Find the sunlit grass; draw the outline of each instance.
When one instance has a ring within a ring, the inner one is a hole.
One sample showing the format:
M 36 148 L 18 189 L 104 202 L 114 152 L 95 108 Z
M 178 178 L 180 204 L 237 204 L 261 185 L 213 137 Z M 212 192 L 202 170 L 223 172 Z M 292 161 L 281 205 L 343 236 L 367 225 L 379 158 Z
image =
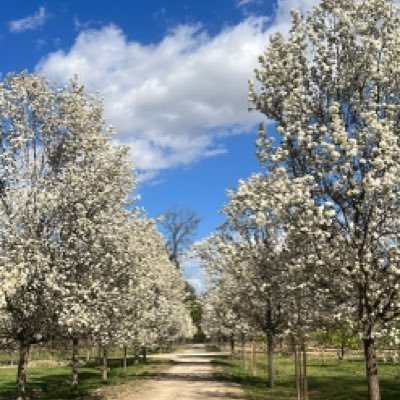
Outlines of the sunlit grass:
M 105 383 L 101 381 L 101 370 L 99 366 L 83 367 L 79 368 L 79 387 L 75 391 L 71 387 L 71 371 L 69 367 L 65 366 L 35 366 L 28 369 L 28 382 L 27 386 L 29 395 L 32 400 L 61 400 L 78 399 L 93 400 L 101 398 L 96 393 L 96 389 L 106 386 L 122 384 L 128 382 L 132 382 L 144 380 L 154 376 L 162 369 L 166 367 L 169 363 L 168 361 L 149 361 L 147 364 L 141 363 L 128 366 L 126 373 L 121 366 L 121 359 L 111 359 L 109 363 L 111 368 L 109 375 L 109 380 Z M 0 369 L 0 400 L 9 400 L 14 398 L 15 394 L 16 367 L 4 367 Z
M 308 371 L 310 400 L 364 400 L 368 397 L 364 371 L 364 362 L 360 359 L 339 361 L 329 357 L 324 362 L 319 358 L 308 358 Z M 227 378 L 243 385 L 247 396 L 249 400 L 292 400 L 296 398 L 293 361 L 292 356 L 276 355 L 276 387 L 272 389 L 267 388 L 267 361 L 265 355 L 257 355 L 257 375 L 253 376 L 249 360 L 244 370 L 242 360 L 219 359 L 214 362 Z M 400 400 L 400 365 L 379 364 L 379 372 L 382 400 Z

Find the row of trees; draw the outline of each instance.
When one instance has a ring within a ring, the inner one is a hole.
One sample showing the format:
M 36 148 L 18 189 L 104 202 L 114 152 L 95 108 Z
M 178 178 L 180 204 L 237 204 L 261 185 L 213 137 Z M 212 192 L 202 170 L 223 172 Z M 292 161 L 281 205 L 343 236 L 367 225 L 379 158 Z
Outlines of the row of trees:
M 78 385 L 77 364 L 78 344 L 81 339 L 89 339 L 99 344 L 107 355 L 107 347 L 111 345 L 132 346 L 152 346 L 158 343 L 193 334 L 189 313 L 184 304 L 185 297 L 184 284 L 180 274 L 170 260 L 166 246 L 152 221 L 131 205 L 132 201 L 129 197 L 135 183 L 126 148 L 112 145 L 113 130 L 104 124 L 102 102 L 98 96 L 87 94 L 74 78 L 69 86 L 60 89 L 53 87 L 41 76 L 23 74 L 8 76 L 0 85 L 0 338 L 3 345 L 17 344 L 19 351 L 17 399 L 26 399 L 26 372 L 29 350 L 31 345 L 61 338 L 72 342 L 73 385 Z
M 375 345 L 383 338 L 398 346 L 400 338 L 400 215 L 399 191 L 400 187 L 400 41 L 400 12 L 398 6 L 388 0 L 323 0 L 305 16 L 296 11 L 292 11 L 292 26 L 287 38 L 280 33 L 273 35 L 265 51 L 259 58 L 259 67 L 255 71 L 256 83 L 249 82 L 249 98 L 251 107 L 276 122 L 276 131 L 270 137 L 261 125 L 257 142 L 257 154 L 265 171 L 240 182 L 237 191 L 229 191 L 229 201 L 223 210 L 227 221 L 217 233 L 198 246 L 198 252 L 211 278 L 211 289 L 205 299 L 203 319 L 205 332 L 215 332 L 223 327 L 231 333 L 238 329 L 267 335 L 270 364 L 269 383 L 273 386 L 273 351 L 276 336 L 291 335 L 300 367 L 305 365 L 305 343 L 311 332 L 318 328 L 329 328 L 334 325 L 345 326 L 351 332 L 358 332 L 364 348 L 369 400 L 380 400 L 380 394 Z M 299 398 L 306 398 L 306 383 L 298 382 Z

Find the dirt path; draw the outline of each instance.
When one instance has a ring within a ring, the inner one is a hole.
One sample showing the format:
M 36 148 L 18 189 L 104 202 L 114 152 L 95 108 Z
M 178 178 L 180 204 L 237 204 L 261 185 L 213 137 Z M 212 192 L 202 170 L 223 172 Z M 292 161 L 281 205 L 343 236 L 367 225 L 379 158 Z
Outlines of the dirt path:
M 130 385 L 122 389 L 118 395 L 111 398 L 107 398 L 107 400 L 215 400 L 219 399 L 232 400 L 244 400 L 243 393 L 239 386 L 225 382 L 219 381 L 212 366 L 211 361 L 213 355 L 220 355 L 220 353 L 206 353 L 203 345 L 195 345 L 181 354 L 164 355 L 163 358 L 168 358 L 173 360 L 175 364 L 157 377 L 137 387 Z

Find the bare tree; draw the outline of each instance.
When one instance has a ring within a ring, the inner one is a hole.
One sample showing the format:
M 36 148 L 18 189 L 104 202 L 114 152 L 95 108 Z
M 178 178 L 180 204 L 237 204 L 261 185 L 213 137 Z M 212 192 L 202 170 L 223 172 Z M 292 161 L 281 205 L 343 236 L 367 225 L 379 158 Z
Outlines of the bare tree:
M 181 208 L 174 206 L 158 217 L 160 228 L 166 239 L 170 254 L 170 260 L 174 262 L 179 269 L 180 267 L 179 257 L 182 253 L 192 242 L 193 236 L 196 232 L 201 219 L 195 210 Z

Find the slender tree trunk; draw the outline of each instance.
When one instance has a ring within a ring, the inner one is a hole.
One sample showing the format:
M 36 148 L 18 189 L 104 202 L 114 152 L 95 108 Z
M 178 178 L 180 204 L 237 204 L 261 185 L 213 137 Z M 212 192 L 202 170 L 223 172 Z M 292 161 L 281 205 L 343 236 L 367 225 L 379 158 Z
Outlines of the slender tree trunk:
M 127 346 L 124 346 L 123 351 L 123 367 L 126 374 L 127 368 Z
M 72 356 L 71 360 L 72 374 L 72 387 L 75 388 L 78 386 L 78 368 L 79 354 L 79 350 L 78 348 L 79 342 L 77 337 L 73 337 L 72 340 Z
M 140 349 L 139 347 L 135 347 L 134 350 L 134 364 L 138 364 L 140 361 Z
M 256 376 L 257 374 L 257 368 L 256 351 L 256 343 L 254 339 L 252 342 L 252 372 L 253 376 Z
M 308 392 L 308 386 L 307 367 L 307 349 L 306 344 L 304 338 L 302 341 L 302 347 L 303 367 L 303 396 L 304 400 L 308 400 L 309 399 Z
M 103 349 L 103 360 L 102 375 L 102 379 L 103 381 L 107 381 L 108 377 L 108 350 L 107 346 L 104 346 Z
M 145 347 L 143 347 L 142 352 L 143 358 L 143 362 L 146 363 L 147 361 L 147 348 Z
M 53 339 L 51 336 L 49 343 L 49 349 L 50 351 L 51 357 L 54 361 L 55 357 L 55 351 L 53 343 Z
M 285 338 L 281 337 L 279 339 L 280 352 L 283 352 L 284 344 L 284 339 Z
M 86 349 L 86 363 L 89 363 L 91 359 L 91 351 L 92 351 L 91 347 L 90 347 Z
M 235 340 L 233 335 L 231 335 L 230 338 L 230 344 L 231 356 L 233 357 L 235 353 Z
M 29 355 L 30 345 L 26 343 L 20 343 L 19 352 L 19 357 L 17 375 L 16 390 L 17 388 L 17 400 L 26 400 L 27 398 L 26 388 L 27 370 L 28 359 Z
M 268 367 L 268 386 L 272 389 L 275 385 L 275 379 L 274 360 L 274 356 L 275 340 L 274 336 L 271 332 L 267 332 L 267 345 Z
M 244 335 L 242 335 L 241 342 L 242 361 L 243 365 L 243 369 L 246 370 L 246 343 Z
M 294 341 L 293 344 L 295 373 L 295 380 L 296 386 L 297 400 L 301 400 L 301 383 L 300 385 L 301 380 L 300 376 L 299 359 L 299 355 L 297 343 L 298 342 Z
M 298 362 L 299 379 L 300 397 L 301 400 L 304 400 L 304 386 L 303 369 L 302 354 L 301 350 L 301 346 L 298 344 L 297 343 Z
M 373 338 L 367 338 L 363 339 L 364 351 L 366 367 L 366 375 L 368 386 L 368 400 L 380 400 L 380 389 L 379 384 L 377 364 L 375 346 Z

